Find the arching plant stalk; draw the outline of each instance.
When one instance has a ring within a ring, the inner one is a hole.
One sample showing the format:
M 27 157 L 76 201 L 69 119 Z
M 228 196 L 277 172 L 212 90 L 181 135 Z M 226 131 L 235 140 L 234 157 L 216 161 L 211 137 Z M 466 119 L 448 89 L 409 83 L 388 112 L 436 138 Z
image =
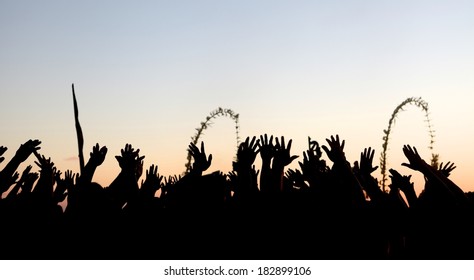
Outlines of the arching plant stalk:
M 192 143 L 196 145 L 199 139 L 206 129 L 212 125 L 212 119 L 219 117 L 228 117 L 232 119 L 235 123 L 236 145 L 236 152 L 240 143 L 239 131 L 240 127 L 239 122 L 239 114 L 236 114 L 233 110 L 220 107 L 210 113 L 202 123 L 201 121 L 200 127 L 196 129 L 196 134 L 191 137 Z M 186 169 L 185 174 L 187 174 L 190 170 L 192 157 L 188 150 L 187 161 L 185 165 Z
M 425 122 L 427 123 L 430 142 L 428 147 L 432 154 L 431 165 L 437 168 L 438 164 L 439 155 L 433 153 L 434 140 L 435 134 L 430 120 L 429 115 L 428 103 L 421 98 L 410 97 L 405 100 L 397 106 L 393 112 L 389 121 L 388 128 L 385 130 L 383 130 L 384 135 L 383 138 L 382 150 L 380 159 L 380 163 L 382 176 L 382 183 L 381 181 L 383 191 L 387 190 L 386 189 L 387 174 L 387 154 L 389 139 L 390 134 L 393 128 L 392 127 L 395 123 L 398 114 L 402 111 L 404 111 L 404 107 L 407 105 L 414 105 L 421 109 L 425 114 Z

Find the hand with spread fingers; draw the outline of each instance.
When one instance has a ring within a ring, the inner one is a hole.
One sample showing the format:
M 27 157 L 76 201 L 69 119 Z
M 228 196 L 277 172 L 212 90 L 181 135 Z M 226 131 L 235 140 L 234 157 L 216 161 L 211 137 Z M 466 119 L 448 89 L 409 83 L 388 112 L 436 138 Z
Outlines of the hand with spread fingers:
M 287 179 L 291 182 L 293 186 L 301 190 L 310 188 L 309 187 L 309 186 L 305 181 L 303 174 L 298 170 L 288 169 L 285 174 Z
M 275 148 L 273 142 L 273 135 L 271 135 L 269 139 L 267 135 L 268 134 L 265 134 L 260 136 L 260 140 L 258 144 L 259 152 L 260 155 L 263 162 L 270 162 L 273 157 L 274 157 L 275 153 Z
M 417 202 L 417 197 L 415 192 L 414 185 L 411 181 L 411 179 L 412 175 L 404 176 L 403 176 L 397 171 L 393 169 L 389 169 L 390 174 L 389 178 L 390 177 L 392 182 L 389 186 L 391 190 L 395 189 L 399 189 L 404 193 L 406 198 L 407 198 L 408 204 L 411 207 L 415 206 Z
M 108 150 L 106 146 L 100 147 L 98 143 L 96 143 L 96 144 L 92 149 L 89 160 L 85 166 L 83 174 L 81 174 L 80 178 L 81 184 L 88 184 L 92 182 L 92 179 L 97 168 L 99 166 L 104 162 L 106 155 Z
M 24 191 L 23 187 L 24 185 L 27 181 L 31 171 L 32 167 L 31 165 L 28 165 L 22 173 L 21 177 L 20 178 L 16 183 L 16 184 L 9 193 L 7 197 L 8 198 L 10 199 L 17 196 L 20 189 L 22 189 L 22 193 Z M 19 177 L 15 175 L 19 173 L 15 172 L 14 177 L 15 177 Z M 16 179 L 14 178 L 13 179 L 16 181 Z
M 328 142 L 329 148 L 325 145 L 322 146 L 322 148 L 325 152 L 330 160 L 334 163 L 346 163 L 346 159 L 344 151 L 345 141 L 344 139 L 341 143 L 338 135 L 335 136 L 337 137 L 331 136 L 331 138 L 325 140 Z
M 64 179 L 61 178 L 61 172 L 56 172 L 55 176 L 57 184 L 53 194 L 55 202 L 58 203 L 62 202 L 69 194 L 69 191 L 74 188 L 74 178 L 76 174 L 74 174 L 71 170 L 67 170 L 64 175 Z
M 33 190 L 33 193 L 41 194 L 45 198 L 53 198 L 53 189 L 55 181 L 55 175 L 57 170 L 52 161 L 51 158 L 47 158 L 43 155 L 39 155 L 35 150 L 35 155 L 38 160 L 34 162 L 40 169 L 40 177 L 36 186 Z
M 242 168 L 250 168 L 254 162 L 258 153 L 259 153 L 259 149 L 258 148 L 260 140 L 256 140 L 256 137 L 254 136 L 251 141 L 249 137 L 247 137 L 245 141 L 240 144 L 237 153 L 237 164 Z
M 414 146 L 413 148 L 409 145 L 404 145 L 403 150 L 403 152 L 406 157 L 409 161 L 409 163 L 402 163 L 402 166 L 405 166 L 416 171 L 426 172 L 429 167 L 429 165 L 422 159 L 417 150 Z
M 139 196 L 140 192 L 138 184 L 138 175 L 141 175 L 139 169 L 142 169 L 144 156 L 139 156 L 140 149 L 135 150 L 131 144 L 126 144 L 124 149 L 121 149 L 121 155 L 115 157 L 121 167 L 121 171 L 118 175 L 105 191 L 109 196 L 114 208 L 121 209 L 127 205 L 127 207 L 131 207 L 129 202 L 136 202 Z
M 471 203 L 463 190 L 447 177 L 446 175 L 454 169 L 452 164 L 445 165 L 441 170 L 437 170 L 422 159 L 415 147 L 407 145 L 403 146 L 403 151 L 410 163 L 402 163 L 402 165 L 421 172 L 425 176 L 426 186 L 428 186 L 435 189 L 437 193 L 443 193 L 443 195 L 439 196 L 440 200 L 445 200 L 446 205 L 450 203 L 462 209 L 468 209 L 472 207 Z
M 370 146 L 369 148 L 365 148 L 363 152 L 361 152 L 360 158 L 360 162 L 359 166 L 360 170 L 363 174 L 369 175 L 379 168 L 377 167 L 379 166 L 373 166 L 373 162 L 375 150 L 373 150 Z
M 389 186 L 391 188 L 397 188 L 405 192 L 412 190 L 414 191 L 414 186 L 411 180 L 412 175 L 404 176 L 403 176 L 397 171 L 393 169 L 389 169 L 390 175 L 389 176 L 392 182 Z
M 449 177 L 451 173 L 456 167 L 457 166 L 453 165 L 455 164 L 448 161 L 443 167 L 443 163 L 444 165 L 443 161 L 440 165 L 438 170 L 444 175 L 444 176 Z
M 56 169 L 54 165 L 54 162 L 52 162 L 51 158 L 47 158 L 43 155 L 40 155 L 36 153 L 35 154 L 37 158 L 37 162 L 36 160 L 35 163 L 40 169 L 40 173 L 45 173 L 53 175 L 56 173 Z
M 3 189 L 0 189 L 0 194 L 1 194 L 7 191 L 13 185 L 18 183 L 19 173 L 17 172 L 15 172 L 12 177 L 9 177 L 6 181 Z
M 161 183 L 163 179 L 163 176 L 160 176 L 158 172 L 158 165 L 151 164 L 150 169 L 146 171 L 146 176 L 145 181 L 142 181 L 140 192 L 142 195 L 142 197 L 146 197 L 150 198 L 154 197 L 155 193 L 161 188 Z
M 126 144 L 124 149 L 121 149 L 121 156 L 117 156 L 115 157 L 118 162 L 120 167 L 125 171 L 134 172 L 132 173 L 136 174 L 137 168 L 140 163 L 145 157 L 145 156 L 140 157 L 139 155 L 140 149 L 135 150 L 132 146 L 131 144 Z
M 200 151 L 199 149 L 195 144 L 191 143 L 190 144 L 188 148 L 188 150 L 194 160 L 190 173 L 195 174 L 202 175 L 202 172 L 206 171 L 210 166 L 212 161 L 212 154 L 210 154 L 207 158 L 203 142 L 201 142 L 201 147 Z
M 292 139 L 289 140 L 287 145 L 285 145 L 285 139 L 283 135 L 280 142 L 278 138 L 275 138 L 276 142 L 275 149 L 275 155 L 273 161 L 272 167 L 273 169 L 278 168 L 282 168 L 290 164 L 294 160 L 300 156 L 295 155 L 291 156 L 290 154 L 290 150 L 292 145 Z
M 417 204 L 418 198 L 416 195 L 415 191 L 415 187 L 411 181 L 411 175 L 405 176 L 404 176 L 394 169 L 391 168 L 389 171 L 391 175 L 390 174 L 390 179 L 392 179 L 392 184 L 389 185 L 390 189 L 399 189 L 404 193 L 406 198 L 407 198 L 408 204 L 411 208 Z
M 22 162 L 24 162 L 32 153 L 36 153 L 40 148 L 39 146 L 42 142 L 38 140 L 31 140 L 31 139 L 26 142 L 20 146 L 15 155 L 16 158 Z
M 37 152 L 40 148 L 41 141 L 37 140 L 32 140 L 30 139 L 20 146 L 11 160 L 7 164 L 4 168 L 0 173 L 0 192 L 6 191 L 11 186 L 7 184 L 11 181 L 12 177 L 18 168 L 20 164 L 27 160 L 29 156 L 33 153 L 37 154 Z M 5 159 L 2 156 L 5 152 L 8 149 L 2 146 L 0 149 L 0 163 Z
M 100 147 L 98 143 L 96 143 L 96 144 L 93 148 L 92 152 L 90 153 L 90 157 L 89 162 L 95 166 L 100 166 L 104 161 L 108 150 L 106 146 Z
M 21 195 L 25 195 L 30 194 L 32 190 L 34 185 L 34 182 L 39 178 L 39 174 L 35 172 L 31 172 L 32 167 L 30 164 L 23 172 L 21 177 L 20 180 L 22 182 L 21 187 Z

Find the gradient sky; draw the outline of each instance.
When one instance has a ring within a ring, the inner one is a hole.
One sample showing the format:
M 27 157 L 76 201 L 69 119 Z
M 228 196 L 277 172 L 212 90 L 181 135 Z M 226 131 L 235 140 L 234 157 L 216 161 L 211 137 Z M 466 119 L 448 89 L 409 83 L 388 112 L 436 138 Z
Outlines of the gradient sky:
M 0 144 L 9 148 L 5 156 L 8 161 L 20 145 L 29 139 L 42 140 L 40 153 L 52 158 L 60 170 L 78 171 L 77 148 L 71 92 L 71 83 L 75 84 L 81 123 L 85 139 L 84 152 L 87 158 L 95 142 L 110 149 L 105 162 L 97 171 L 94 180 L 105 186 L 111 183 L 120 170 L 114 157 L 129 142 L 145 156 L 145 167 L 156 163 L 162 175 L 181 174 L 184 170 L 188 145 L 195 130 L 210 112 L 218 107 L 229 108 L 240 114 L 240 138 L 267 133 L 293 139 L 292 153 L 301 156 L 307 145 L 307 136 L 325 145 L 325 139 L 335 134 L 346 140 L 346 155 L 350 162 L 358 160 L 361 150 L 370 146 L 376 150 L 376 164 L 382 148 L 383 132 L 394 108 L 408 97 L 422 97 L 429 105 L 431 121 L 436 131 L 434 150 L 443 162 L 451 161 L 457 165 L 450 178 L 466 191 L 474 191 L 473 107 L 474 103 L 474 1 L 245 1 L 10 1 L 0 0 L 0 127 L 1 133 Z M 403 144 L 415 145 L 426 160 L 430 159 L 429 138 L 423 112 L 418 107 L 406 107 L 406 111 L 400 114 L 392 132 L 388 165 L 404 174 L 415 174 L 417 192 L 422 189 L 421 177 L 400 164 L 405 161 L 402 151 Z M 235 129 L 231 119 L 218 118 L 202 138 L 214 159 L 210 170 L 230 171 L 235 149 Z M 35 161 L 31 157 L 22 167 Z M 381 177 L 378 169 L 374 175 Z

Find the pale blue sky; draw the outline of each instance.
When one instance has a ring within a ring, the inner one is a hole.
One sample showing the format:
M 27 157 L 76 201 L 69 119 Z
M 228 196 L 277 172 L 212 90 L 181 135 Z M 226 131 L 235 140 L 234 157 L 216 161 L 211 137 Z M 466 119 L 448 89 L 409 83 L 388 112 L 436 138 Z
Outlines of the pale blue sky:
M 145 167 L 155 162 L 164 175 L 182 173 L 186 159 L 186 149 L 194 130 L 209 112 L 219 107 L 230 108 L 240 114 L 241 137 L 270 133 L 293 138 L 293 153 L 301 155 L 306 147 L 307 135 L 323 144 L 325 138 L 337 133 L 346 141 L 348 160 L 354 161 L 365 147 L 372 146 L 380 154 L 384 129 L 394 108 L 408 97 L 421 97 L 429 103 L 436 136 L 435 152 L 440 153 L 442 161 L 452 160 L 459 167 L 453 172 L 452 179 L 466 190 L 474 190 L 473 106 L 474 74 L 474 2 L 470 1 L 70 1 L 6 1 L 0 0 L 0 88 L 2 109 L 0 115 L 1 145 L 9 147 L 8 159 L 20 144 L 33 137 L 42 140 L 42 152 L 51 157 L 59 168 L 78 170 L 78 163 L 67 159 L 77 155 L 70 83 L 75 83 L 87 155 L 96 142 L 109 147 L 106 163 L 97 172 L 97 180 L 104 185 L 110 184 L 119 169 L 114 157 L 127 142 L 146 154 Z M 421 112 L 416 108 L 407 108 L 396 124 L 389 153 L 389 164 L 404 174 L 412 173 L 400 165 L 404 160 L 401 150 L 403 144 L 413 144 L 429 160 L 428 137 Z M 218 119 L 202 138 L 215 159 L 211 169 L 229 171 L 235 147 L 232 120 Z

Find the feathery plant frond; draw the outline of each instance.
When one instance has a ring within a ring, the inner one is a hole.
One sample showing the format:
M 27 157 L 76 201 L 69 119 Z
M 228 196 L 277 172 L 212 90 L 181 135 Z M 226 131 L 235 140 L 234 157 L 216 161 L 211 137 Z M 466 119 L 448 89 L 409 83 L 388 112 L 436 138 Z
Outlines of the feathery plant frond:
M 232 119 L 235 123 L 236 145 L 236 153 L 240 142 L 239 131 L 240 127 L 239 122 L 239 114 L 236 114 L 233 110 L 219 107 L 208 115 L 204 121 L 200 123 L 200 127 L 196 129 L 196 134 L 191 137 L 192 143 L 196 145 L 199 139 L 205 130 L 209 128 L 212 124 L 211 120 L 220 117 L 228 117 Z M 185 165 L 186 169 L 185 174 L 187 174 L 190 170 L 192 157 L 189 151 L 188 152 L 187 158 L 187 162 Z
M 390 134 L 392 130 L 392 127 L 395 123 L 397 115 L 404 110 L 405 105 L 414 105 L 421 109 L 425 114 L 425 122 L 427 123 L 430 142 L 428 147 L 432 153 L 431 165 L 437 168 L 438 164 L 439 155 L 433 153 L 434 145 L 435 141 L 434 140 L 435 135 L 434 132 L 429 115 L 428 103 L 421 98 L 410 97 L 405 100 L 397 106 L 393 112 L 389 121 L 388 128 L 385 130 L 383 130 L 384 135 L 383 138 L 382 151 L 380 159 L 380 163 L 382 176 L 382 188 L 385 193 L 386 187 L 385 189 L 387 178 L 387 152 Z

